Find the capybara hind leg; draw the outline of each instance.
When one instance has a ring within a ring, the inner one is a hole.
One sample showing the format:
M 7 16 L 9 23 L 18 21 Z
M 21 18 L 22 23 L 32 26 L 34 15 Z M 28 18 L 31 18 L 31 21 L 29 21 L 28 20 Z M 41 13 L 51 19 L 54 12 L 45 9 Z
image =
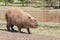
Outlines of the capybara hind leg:
M 27 28 L 28 34 L 32 34 L 30 32 L 30 30 L 31 29 Z
M 13 27 L 15 25 L 11 25 L 12 32 L 13 31 L 15 31 Z
M 19 32 L 21 33 L 21 28 L 18 27 Z
M 9 32 L 10 30 L 10 25 L 6 24 L 8 25 L 6 27 Z

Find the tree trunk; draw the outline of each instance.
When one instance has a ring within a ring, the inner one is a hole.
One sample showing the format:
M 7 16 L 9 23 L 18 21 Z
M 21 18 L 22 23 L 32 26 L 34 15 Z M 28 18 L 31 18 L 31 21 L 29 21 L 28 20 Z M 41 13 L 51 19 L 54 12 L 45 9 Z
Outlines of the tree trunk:
M 22 2 L 22 6 L 24 6 L 24 2 Z
M 8 0 L 4 0 L 5 4 L 6 7 L 8 4 Z
M 55 6 L 56 0 L 48 0 L 48 6 L 52 6 L 51 7 Z

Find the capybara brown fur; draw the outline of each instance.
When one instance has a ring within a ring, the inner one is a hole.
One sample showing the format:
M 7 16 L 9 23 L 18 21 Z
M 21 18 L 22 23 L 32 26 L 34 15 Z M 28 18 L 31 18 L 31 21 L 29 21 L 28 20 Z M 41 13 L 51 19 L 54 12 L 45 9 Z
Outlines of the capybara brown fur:
M 30 34 L 30 32 L 29 28 L 37 28 L 38 26 L 38 21 L 36 19 L 26 12 L 25 12 L 19 8 L 12 8 L 14 7 L 11 8 L 6 11 L 5 18 L 7 22 L 7 27 L 6 25 L 7 29 L 7 30 L 11 31 L 9 30 L 15 31 L 14 30 L 13 26 L 15 26 L 13 25 L 17 26 L 18 29 L 21 33 L 21 28 L 26 28 L 29 34 Z M 11 28 L 12 29 L 10 29 L 10 28 Z

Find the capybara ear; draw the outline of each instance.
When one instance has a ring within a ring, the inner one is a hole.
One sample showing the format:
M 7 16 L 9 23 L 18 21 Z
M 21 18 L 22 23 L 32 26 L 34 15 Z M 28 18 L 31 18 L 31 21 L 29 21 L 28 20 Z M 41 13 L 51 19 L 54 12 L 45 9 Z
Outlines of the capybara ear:
M 31 17 L 28 17 L 28 19 L 31 19 Z
M 32 21 L 31 17 L 28 17 L 29 21 Z

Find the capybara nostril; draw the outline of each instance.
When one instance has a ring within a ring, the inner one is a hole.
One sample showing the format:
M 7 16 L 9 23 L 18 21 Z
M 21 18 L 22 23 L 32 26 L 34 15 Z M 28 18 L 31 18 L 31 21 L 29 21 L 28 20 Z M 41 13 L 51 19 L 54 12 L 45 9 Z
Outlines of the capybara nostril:
M 38 26 L 38 24 L 35 25 Z

